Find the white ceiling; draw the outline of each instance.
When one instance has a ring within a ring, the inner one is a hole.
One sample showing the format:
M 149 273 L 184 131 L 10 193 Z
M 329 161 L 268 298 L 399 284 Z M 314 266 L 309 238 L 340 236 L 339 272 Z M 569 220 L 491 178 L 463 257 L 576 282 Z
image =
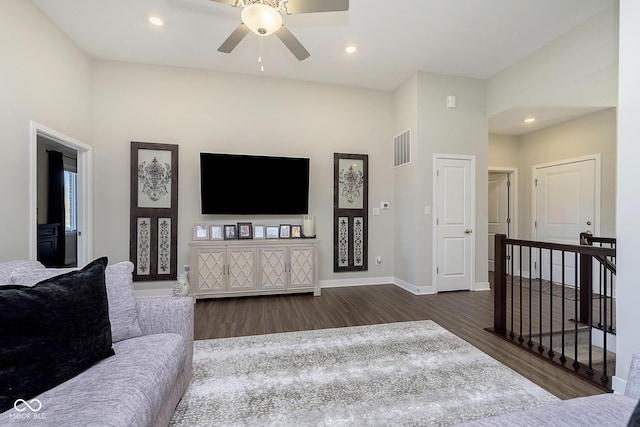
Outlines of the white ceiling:
M 31 0 L 85 52 L 93 58 L 195 68 L 391 91 L 417 70 L 459 76 L 487 79 L 612 5 L 617 0 L 350 0 L 350 11 L 284 16 L 284 23 L 312 55 L 300 63 L 274 35 L 264 38 L 264 73 L 258 66 L 258 36 L 251 33 L 229 54 L 220 53 L 216 49 L 240 23 L 240 10 L 211 0 Z M 150 15 L 160 16 L 166 24 L 161 28 L 153 27 L 147 20 Z M 357 46 L 358 51 L 350 56 L 343 49 L 350 44 Z M 500 117 L 494 117 L 490 125 L 493 132 L 500 127 Z M 580 110 L 570 112 L 565 109 L 562 114 L 580 114 Z

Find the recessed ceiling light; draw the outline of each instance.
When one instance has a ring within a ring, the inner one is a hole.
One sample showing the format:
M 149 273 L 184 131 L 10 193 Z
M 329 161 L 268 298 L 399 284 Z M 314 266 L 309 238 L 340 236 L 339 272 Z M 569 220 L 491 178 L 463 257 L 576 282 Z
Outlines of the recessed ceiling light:
M 534 118 L 528 118 L 524 120 L 524 123 L 531 123 L 536 121 L 536 119 Z
M 157 26 L 162 26 L 163 24 L 163 20 L 158 17 L 154 16 L 150 16 L 152 17 L 149 17 L 149 22 L 154 25 Z
M 357 49 L 355 46 L 347 46 L 345 49 L 346 52 L 349 53 L 355 53 Z

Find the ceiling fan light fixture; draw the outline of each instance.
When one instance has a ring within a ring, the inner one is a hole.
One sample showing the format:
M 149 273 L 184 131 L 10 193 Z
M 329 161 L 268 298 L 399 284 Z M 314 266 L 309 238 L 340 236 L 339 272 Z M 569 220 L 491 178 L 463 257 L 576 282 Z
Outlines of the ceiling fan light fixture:
M 261 36 L 266 36 L 271 34 L 278 30 L 282 25 L 282 16 L 277 10 L 267 5 L 258 3 L 254 3 L 243 8 L 241 15 L 242 21 L 251 31 Z

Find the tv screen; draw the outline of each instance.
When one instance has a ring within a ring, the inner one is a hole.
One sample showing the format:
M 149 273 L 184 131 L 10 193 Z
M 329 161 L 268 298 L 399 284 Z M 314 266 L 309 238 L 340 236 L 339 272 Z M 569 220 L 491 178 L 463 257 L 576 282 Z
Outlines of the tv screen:
M 266 214 L 270 215 L 283 214 L 308 214 L 309 174 L 309 158 L 259 156 L 210 153 L 200 153 L 201 177 L 201 204 L 202 214 L 228 214 L 235 215 Z

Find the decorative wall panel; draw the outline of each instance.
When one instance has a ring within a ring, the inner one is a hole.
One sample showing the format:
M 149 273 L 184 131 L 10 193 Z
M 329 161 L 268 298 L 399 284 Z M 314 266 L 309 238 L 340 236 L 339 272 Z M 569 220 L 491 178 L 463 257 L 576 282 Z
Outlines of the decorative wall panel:
M 150 275 L 150 265 L 151 231 L 150 218 L 137 218 L 137 238 L 136 242 L 137 250 L 136 275 Z
M 368 155 L 334 153 L 334 272 L 351 271 L 366 271 L 368 267 L 368 179 Z
M 137 142 L 131 142 L 130 235 L 130 259 L 136 266 L 133 277 L 134 281 L 153 280 L 177 280 L 177 234 L 176 230 L 178 206 L 178 145 Z

